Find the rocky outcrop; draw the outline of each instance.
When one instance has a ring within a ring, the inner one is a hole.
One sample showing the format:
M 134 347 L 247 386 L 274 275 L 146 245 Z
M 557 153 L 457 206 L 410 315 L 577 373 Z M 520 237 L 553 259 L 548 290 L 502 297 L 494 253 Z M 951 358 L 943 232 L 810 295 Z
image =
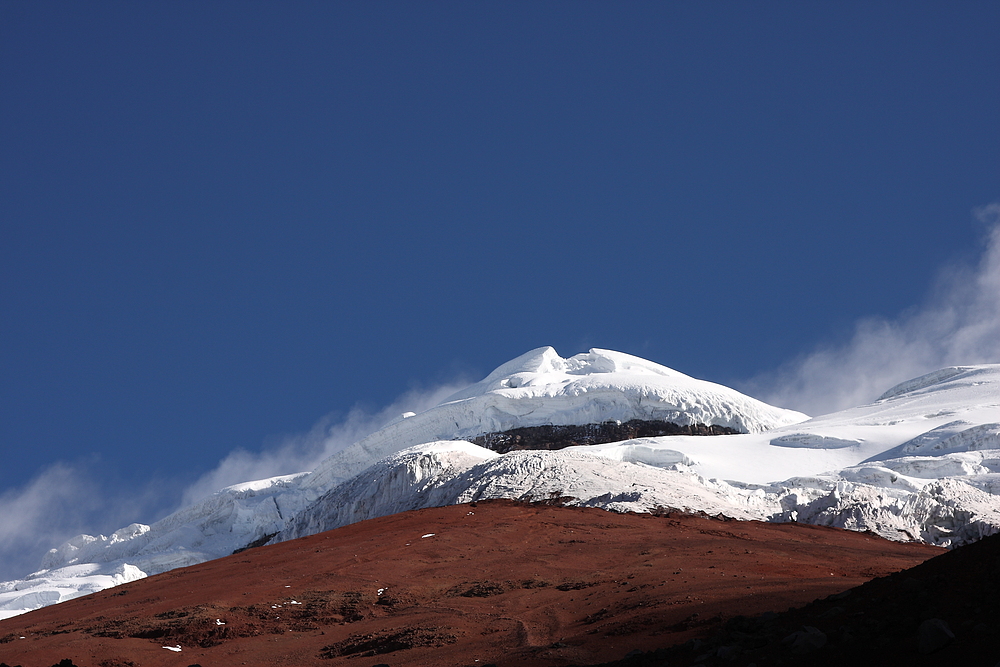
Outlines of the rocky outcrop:
M 501 454 L 518 450 L 557 450 L 572 446 L 603 444 L 638 438 L 683 435 L 732 435 L 740 432 L 730 427 L 701 424 L 682 425 L 661 420 L 641 420 L 636 419 L 623 422 L 617 421 L 580 425 L 548 425 L 519 428 L 481 435 L 471 439 L 473 443 Z

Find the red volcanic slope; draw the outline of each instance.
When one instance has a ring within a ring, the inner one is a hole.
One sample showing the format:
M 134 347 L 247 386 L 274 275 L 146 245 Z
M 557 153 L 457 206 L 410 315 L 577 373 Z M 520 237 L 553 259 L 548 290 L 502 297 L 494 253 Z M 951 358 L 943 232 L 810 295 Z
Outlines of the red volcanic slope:
M 376 664 L 443 667 L 593 664 L 707 635 L 729 617 L 797 606 L 925 561 L 944 550 L 923 545 L 890 542 L 871 535 L 806 525 L 727 521 L 688 515 L 651 516 L 498 501 L 402 513 L 165 573 L 0 622 L 0 662 L 27 667 L 46 667 L 69 657 L 78 667 L 296 665 L 371 667 Z

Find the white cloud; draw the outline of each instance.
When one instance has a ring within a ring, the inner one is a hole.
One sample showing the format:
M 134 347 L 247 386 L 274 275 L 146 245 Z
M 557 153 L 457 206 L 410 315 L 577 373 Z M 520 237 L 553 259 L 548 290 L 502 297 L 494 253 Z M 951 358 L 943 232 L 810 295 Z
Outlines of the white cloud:
M 745 384 L 743 390 L 770 403 L 818 415 L 870 402 L 897 383 L 943 367 L 968 364 L 1000 363 L 1000 203 L 991 203 L 972 212 L 985 228 L 984 248 L 977 265 L 953 267 L 943 270 L 934 289 L 924 305 L 907 311 L 893 319 L 872 317 L 858 321 L 851 339 L 845 344 L 823 348 L 788 363 L 777 371 L 759 376 Z
M 44 470 L 23 487 L 9 489 L 0 494 L 0 580 L 20 577 L 37 568 L 44 552 L 78 533 L 80 526 L 85 525 L 87 516 L 99 506 L 97 487 L 78 469 L 64 463 L 57 463 Z
M 375 412 L 370 412 L 355 405 L 342 420 L 330 415 L 320 420 L 309 432 L 285 438 L 278 446 L 259 452 L 237 449 L 222 459 L 217 467 L 204 475 L 183 492 L 181 507 L 187 506 L 220 489 L 233 484 L 281 475 L 313 470 L 322 460 L 356 442 L 407 411 L 420 412 L 430 408 L 469 384 L 463 381 L 451 383 L 427 390 L 414 389 L 404 394 L 387 406 Z

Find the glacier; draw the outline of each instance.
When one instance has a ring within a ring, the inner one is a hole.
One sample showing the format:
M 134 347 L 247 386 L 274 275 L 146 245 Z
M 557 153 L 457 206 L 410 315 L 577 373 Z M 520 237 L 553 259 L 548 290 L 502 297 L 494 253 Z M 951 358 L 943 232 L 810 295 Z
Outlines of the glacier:
M 150 525 L 133 524 L 107 536 L 79 535 L 47 553 L 38 571 L 18 580 L 0 583 L 1 618 L 186 565 L 224 556 L 247 546 L 287 540 L 374 517 L 431 506 L 505 498 L 639 512 L 674 510 L 720 514 L 742 520 L 795 521 L 871 531 L 894 540 L 917 540 L 944 546 L 965 544 L 1000 529 L 1000 364 L 945 368 L 894 386 L 872 403 L 814 418 L 763 403 L 726 387 L 691 377 L 638 357 L 599 348 L 564 359 L 552 348 L 543 346 L 502 365 L 479 382 L 419 414 L 408 413 L 324 461 L 314 471 L 233 485 Z M 724 426 L 740 432 L 734 435 L 649 437 L 548 451 L 524 450 L 501 454 L 469 442 L 476 436 L 529 426 L 594 424 L 635 419 Z

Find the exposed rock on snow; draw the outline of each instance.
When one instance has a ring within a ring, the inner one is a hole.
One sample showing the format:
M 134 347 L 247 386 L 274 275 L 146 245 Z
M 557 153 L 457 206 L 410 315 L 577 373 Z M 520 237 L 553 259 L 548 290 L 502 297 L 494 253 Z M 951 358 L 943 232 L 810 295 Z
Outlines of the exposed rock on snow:
M 699 424 L 680 425 L 658 420 L 652 421 L 634 419 L 624 422 L 617 421 L 583 425 L 561 426 L 548 425 L 518 428 L 498 433 L 490 433 L 472 438 L 471 442 L 501 454 L 516 450 L 556 450 L 572 446 L 605 444 L 639 438 L 681 435 L 732 435 L 740 432 L 728 427 Z

